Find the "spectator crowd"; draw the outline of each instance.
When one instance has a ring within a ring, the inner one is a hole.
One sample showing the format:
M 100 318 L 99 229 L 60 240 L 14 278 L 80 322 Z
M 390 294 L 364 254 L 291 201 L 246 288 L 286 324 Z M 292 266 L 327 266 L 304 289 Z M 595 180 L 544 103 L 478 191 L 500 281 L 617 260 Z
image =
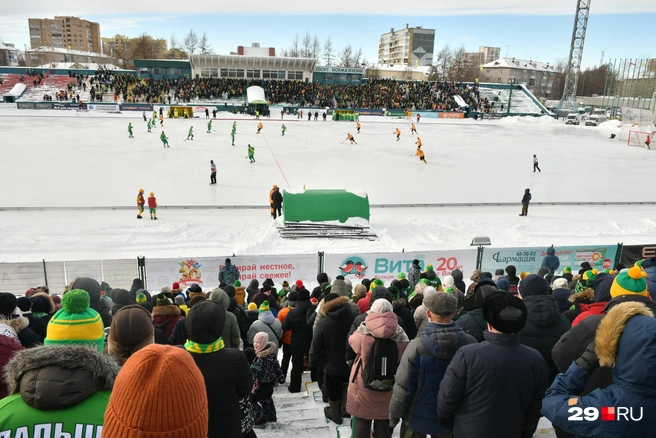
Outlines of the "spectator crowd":
M 178 282 L 152 293 L 136 278 L 129 289 L 116 288 L 88 277 L 75 278 L 59 296 L 44 286 L 28 290 L 22 297 L 0 292 L 0 359 L 4 380 L 0 382 L 0 437 L 75 436 L 132 437 L 256 437 L 257 429 L 278 421 L 273 389 L 285 386 L 290 393 L 301 393 L 304 371 L 321 387 L 326 419 L 339 425 L 349 420 L 354 438 L 388 438 L 398 426 L 401 438 L 440 437 L 532 437 L 542 416 L 551 421 L 558 437 L 653 437 L 656 422 L 650 414 L 656 404 L 656 306 L 652 299 L 656 286 L 656 257 L 637 261 L 634 265 L 601 272 L 584 262 L 575 275 L 570 266 L 561 267 L 555 248 L 551 247 L 537 273 L 519 272 L 512 264 L 493 273 L 474 270 L 467 287 L 462 270 L 440 278 L 431 266 L 415 259 L 408 271 L 386 285 L 379 279 L 362 279 L 357 285 L 341 275 L 331 281 L 326 273 L 318 274 L 315 287 L 307 289 L 302 280 L 275 285 L 271 278 L 242 285 L 238 269 L 227 259 L 219 272 L 219 286 L 207 291 L 196 283 L 185 289 Z

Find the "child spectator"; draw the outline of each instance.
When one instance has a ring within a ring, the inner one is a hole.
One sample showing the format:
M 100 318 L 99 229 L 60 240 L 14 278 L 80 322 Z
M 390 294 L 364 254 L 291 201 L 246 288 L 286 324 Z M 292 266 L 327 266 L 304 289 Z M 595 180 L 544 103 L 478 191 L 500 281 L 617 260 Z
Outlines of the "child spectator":
M 263 427 L 267 422 L 277 422 L 275 406 L 272 397 L 274 387 L 276 382 L 282 383 L 285 379 L 277 359 L 277 348 L 275 343 L 269 341 L 269 335 L 265 332 L 258 332 L 255 336 L 253 342 L 253 347 L 256 354 L 256 358 L 251 366 L 251 371 L 253 378 L 252 398 L 254 419 L 255 426 Z

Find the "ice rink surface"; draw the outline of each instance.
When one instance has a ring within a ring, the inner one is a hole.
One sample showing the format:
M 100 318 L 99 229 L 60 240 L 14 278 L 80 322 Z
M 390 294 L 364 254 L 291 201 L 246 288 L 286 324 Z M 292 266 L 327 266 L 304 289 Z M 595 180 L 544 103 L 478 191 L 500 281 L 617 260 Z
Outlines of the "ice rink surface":
M 523 190 L 530 187 L 534 202 L 656 202 L 651 188 L 656 161 L 656 153 L 608 138 L 611 132 L 619 132 L 616 121 L 598 127 L 564 126 L 564 122 L 546 118 L 509 118 L 497 121 L 451 120 L 422 120 L 417 126 L 428 164 L 421 163 L 415 155 L 417 137 L 410 135 L 410 120 L 362 116 L 362 133 L 358 135 L 353 122 L 312 121 L 286 116 L 282 122 L 274 107 L 271 119 L 263 119 L 264 131 L 256 135 L 257 120 L 220 113 L 208 135 L 205 116 L 191 120 L 165 120 L 164 127 L 171 149 L 162 148 L 159 125 L 149 134 L 140 113 L 102 114 L 87 112 L 0 109 L 0 184 L 0 249 L 0 261 L 70 260 L 91 258 L 205 256 L 229 253 L 243 254 L 308 253 L 318 251 L 399 251 L 466 248 L 474 235 L 490 235 L 494 246 L 524 246 L 558 244 L 645 243 L 656 241 L 656 205 L 608 206 L 532 205 L 527 218 L 518 217 Z M 274 183 L 285 189 L 341 188 L 366 190 L 372 204 L 489 203 L 516 203 L 512 206 L 420 208 L 372 208 L 371 224 L 378 236 L 378 241 L 280 240 L 266 208 L 269 190 Z M 137 220 L 135 200 L 139 188 L 154 192 L 160 206 L 262 206 L 256 209 L 158 209 L 159 221 Z M 5 210 L 9 207 L 105 207 L 134 207 L 114 210 Z M 209 159 L 218 164 L 217 186 L 209 185 Z M 246 156 L 247 144 L 254 145 L 256 163 L 250 164 Z M 234 120 L 238 120 L 235 146 L 230 145 L 230 130 Z M 542 173 L 532 172 L 532 154 L 538 155 Z M 357 146 L 343 141 L 348 131 L 356 137 Z M 135 139 L 128 139 L 127 123 L 133 123 Z M 193 124 L 195 140 L 184 141 Z M 402 132 L 400 142 L 392 132 L 398 127 Z M 289 128 L 281 137 L 281 123 Z

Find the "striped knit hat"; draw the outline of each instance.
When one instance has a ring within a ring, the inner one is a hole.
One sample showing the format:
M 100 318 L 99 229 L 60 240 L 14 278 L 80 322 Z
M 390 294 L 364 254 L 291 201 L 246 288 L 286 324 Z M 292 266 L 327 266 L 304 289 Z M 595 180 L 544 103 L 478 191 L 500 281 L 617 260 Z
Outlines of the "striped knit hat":
M 85 344 L 96 347 L 102 354 L 104 341 L 104 328 L 102 320 L 99 313 L 89 307 L 90 303 L 90 298 L 87 292 L 79 289 L 75 289 L 66 293 L 62 298 L 62 308 L 54 314 L 49 323 L 47 329 L 47 334 L 43 345 Z
M 262 302 L 262 303 L 259 307 L 258 312 L 261 313 L 268 311 L 270 311 L 270 306 L 268 301 L 266 300 Z
M 648 287 L 646 279 L 647 273 L 641 270 L 639 266 L 635 265 L 631 268 L 622 272 L 615 277 L 611 286 L 610 293 L 613 298 L 623 295 L 638 295 L 648 297 Z

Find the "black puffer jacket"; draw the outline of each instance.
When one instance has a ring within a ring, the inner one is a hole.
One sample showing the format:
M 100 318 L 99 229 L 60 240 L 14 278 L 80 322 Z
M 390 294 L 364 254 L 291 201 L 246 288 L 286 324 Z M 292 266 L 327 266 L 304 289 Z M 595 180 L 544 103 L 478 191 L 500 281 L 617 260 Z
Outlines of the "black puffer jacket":
M 570 324 L 568 320 L 560 311 L 557 303 L 554 297 L 549 295 L 531 295 L 523 298 L 524 303 L 527 309 L 527 320 L 525 325 L 520 334 L 520 341 L 522 344 L 533 348 L 540 352 L 547 363 L 549 367 L 549 381 L 551 382 L 559 372 L 555 365 L 551 356 L 551 351 L 562 335 L 570 329 Z
M 300 354 L 309 352 L 312 340 L 312 328 L 307 323 L 308 312 L 314 309 L 310 301 L 304 301 L 297 301 L 296 307 L 290 310 L 284 322 L 282 327 L 284 331 L 292 330 L 292 339 L 291 348 L 292 354 Z
M 498 292 L 495 284 L 491 278 L 484 277 L 479 281 L 474 290 L 474 294 L 464 302 L 463 308 L 461 312 L 466 312 L 457 319 L 456 324 L 464 330 L 468 334 L 474 337 L 478 342 L 482 342 L 484 338 L 483 334 L 487 329 L 487 323 L 483 315 L 483 305 L 485 300 L 488 296 Z
M 310 366 L 313 367 L 323 364 L 323 371 L 326 375 L 339 376 L 348 376 L 350 372 L 350 368 L 345 361 L 345 356 L 347 341 L 347 335 L 355 316 L 350 308 L 348 297 L 339 297 L 323 305 L 322 310 L 326 315 L 318 321 L 315 328 L 310 351 Z
M 456 269 L 452 271 L 451 275 L 454 280 L 454 286 L 463 293 L 466 292 L 466 286 L 463 280 L 463 274 L 461 270 L 457 269 Z

